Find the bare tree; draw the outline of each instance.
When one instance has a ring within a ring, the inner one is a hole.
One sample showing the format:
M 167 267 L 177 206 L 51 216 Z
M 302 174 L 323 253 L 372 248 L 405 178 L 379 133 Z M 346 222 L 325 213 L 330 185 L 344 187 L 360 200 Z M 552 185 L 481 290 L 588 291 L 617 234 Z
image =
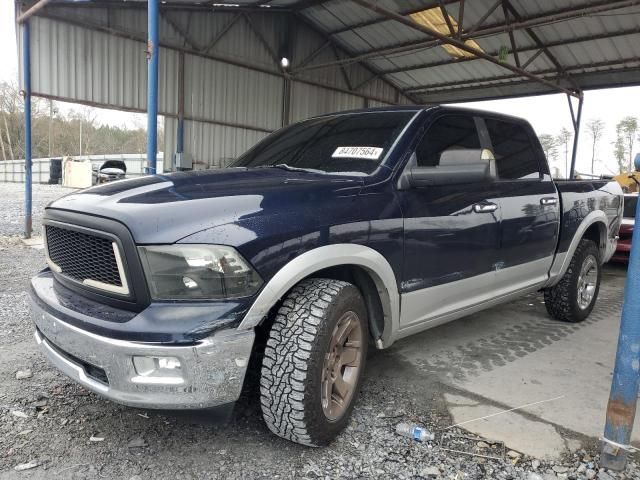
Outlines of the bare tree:
M 17 116 L 23 109 L 21 98 L 16 83 L 2 82 L 0 85 L 0 113 L 4 124 L 0 128 L 4 127 L 4 136 L 6 137 L 7 147 L 9 154 L 9 158 L 14 159 L 13 143 L 16 139 L 16 133 L 15 128 L 9 128 L 13 126 L 12 118 Z
M 622 173 L 625 171 L 626 155 L 626 150 L 623 136 L 622 134 L 620 125 L 618 124 L 616 127 L 616 139 L 613 143 L 613 153 L 618 165 L 618 173 Z
M 146 152 L 146 132 L 143 124 L 134 124 L 133 128 L 119 127 L 99 124 L 97 109 L 87 107 L 79 107 L 63 115 L 53 102 L 38 98 L 32 98 L 32 152 L 34 158 L 70 155 L 77 155 L 79 150 L 80 135 L 80 126 L 82 126 L 82 154 L 141 153 Z M 8 82 L 0 82 L 0 160 L 19 159 L 24 157 L 24 101 L 16 84 Z M 162 145 L 162 130 L 159 128 L 159 145 Z
M 546 157 L 549 162 L 552 160 L 557 160 L 557 144 L 556 139 L 553 135 L 547 134 L 542 134 L 538 137 Z
M 558 145 L 564 147 L 565 159 L 565 172 L 566 178 L 569 178 L 569 160 L 568 162 L 569 145 L 572 138 L 572 133 L 565 127 L 563 127 L 558 135 L 557 134 L 556 140 Z
M 594 175 L 595 154 L 598 142 L 601 139 L 604 132 L 605 124 L 603 120 L 598 118 L 594 118 L 587 122 L 587 130 L 592 140 L 592 149 L 591 170 L 591 174 Z
M 3 135 L 1 127 L 0 130 L 0 144 L 3 160 L 7 161 L 7 156 L 3 138 L 2 139 Z
M 626 116 L 616 125 L 616 131 L 618 139 L 622 138 L 622 142 L 624 146 L 625 152 L 628 159 L 628 171 L 630 172 L 634 170 L 633 159 L 633 148 L 638 130 L 638 118 L 631 116 Z

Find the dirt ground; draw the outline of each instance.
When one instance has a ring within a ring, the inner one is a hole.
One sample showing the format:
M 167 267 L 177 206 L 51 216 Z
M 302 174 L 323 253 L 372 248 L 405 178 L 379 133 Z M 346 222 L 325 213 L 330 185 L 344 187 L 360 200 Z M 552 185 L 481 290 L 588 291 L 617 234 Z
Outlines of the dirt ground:
M 0 184 L 0 401 L 0 479 L 98 478 L 139 479 L 262 478 L 352 478 L 543 479 L 640 478 L 640 470 L 632 458 L 625 473 L 617 474 L 598 468 L 598 438 L 579 432 L 535 412 L 527 414 L 537 422 L 546 421 L 565 441 L 566 449 L 554 460 L 534 458 L 508 442 L 506 446 L 481 436 L 475 429 L 447 428 L 457 422 L 455 398 L 481 399 L 476 385 L 464 383 L 518 364 L 577 336 L 618 315 L 625 272 L 620 268 L 607 268 L 602 294 L 607 301 L 595 309 L 593 319 L 581 326 L 569 326 L 549 321 L 538 294 L 397 343 L 388 350 L 370 353 L 365 381 L 349 427 L 330 447 L 315 450 L 280 439 L 269 432 L 261 418 L 256 399 L 250 395 L 237 404 L 231 416 L 224 420 L 220 411 L 174 412 L 141 410 L 117 405 L 85 391 L 50 366 L 36 347 L 27 302 L 28 279 L 45 266 L 43 251 L 26 246 L 17 238 L 21 231 L 21 185 Z M 403 420 L 421 423 L 436 433 L 436 442 L 416 443 L 394 434 L 395 425 Z M 39 213 L 48 201 L 64 193 L 59 187 L 35 186 L 34 208 Z M 487 401 L 492 408 L 507 409 L 518 405 Z M 501 380 L 518 385 L 521 379 L 512 373 Z M 17 379 L 15 374 L 28 371 L 25 378 Z M 604 382 L 610 381 L 610 365 Z M 521 436 L 534 435 L 526 430 Z

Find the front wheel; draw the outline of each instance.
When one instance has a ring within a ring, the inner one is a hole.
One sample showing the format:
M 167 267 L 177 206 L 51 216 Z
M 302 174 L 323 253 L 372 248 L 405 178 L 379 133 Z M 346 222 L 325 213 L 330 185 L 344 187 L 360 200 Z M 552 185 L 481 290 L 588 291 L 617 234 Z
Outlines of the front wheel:
M 601 277 L 601 267 L 599 250 L 594 242 L 586 239 L 582 239 L 571 260 L 569 267 L 558 284 L 544 291 L 545 306 L 549 314 L 556 319 L 573 323 L 581 322 L 589 316 L 595 304 L 599 292 Z
M 263 417 L 270 430 L 277 435 L 295 442 L 311 446 L 326 446 L 346 426 L 360 386 L 368 345 L 368 334 L 366 308 L 359 290 L 351 283 L 327 279 L 310 279 L 300 282 L 286 297 L 276 315 L 265 349 L 260 382 L 261 404 Z

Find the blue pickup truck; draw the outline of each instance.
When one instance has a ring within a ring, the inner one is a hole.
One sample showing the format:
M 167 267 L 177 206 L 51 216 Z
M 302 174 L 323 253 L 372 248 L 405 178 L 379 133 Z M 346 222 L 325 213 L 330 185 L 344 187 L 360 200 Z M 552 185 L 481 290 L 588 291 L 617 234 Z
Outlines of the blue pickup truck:
M 362 380 L 368 348 L 386 349 L 399 339 L 532 292 L 542 291 L 549 314 L 560 321 L 579 322 L 587 317 L 596 303 L 603 265 L 614 252 L 623 209 L 621 187 L 606 181 L 552 181 L 544 154 L 531 126 L 521 119 L 480 111 L 446 107 L 401 107 L 336 113 L 312 118 L 274 132 L 224 169 L 158 175 L 100 185 L 56 200 L 46 208 L 44 221 L 47 268 L 31 280 L 31 299 L 36 341 L 56 367 L 86 388 L 118 403 L 145 408 L 196 409 L 233 403 L 241 393 L 248 368 L 258 380 L 264 422 L 277 435 L 309 446 L 328 444 L 346 425 Z

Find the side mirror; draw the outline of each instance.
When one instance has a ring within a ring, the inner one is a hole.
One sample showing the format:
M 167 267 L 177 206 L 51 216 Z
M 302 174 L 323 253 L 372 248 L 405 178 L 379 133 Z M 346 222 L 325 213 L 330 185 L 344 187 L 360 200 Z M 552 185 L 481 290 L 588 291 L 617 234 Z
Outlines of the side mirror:
M 492 152 L 487 149 L 461 149 L 445 151 L 441 155 L 439 165 L 434 167 L 411 167 L 408 172 L 408 182 L 411 187 L 418 187 L 486 182 L 495 178 L 495 162 Z

